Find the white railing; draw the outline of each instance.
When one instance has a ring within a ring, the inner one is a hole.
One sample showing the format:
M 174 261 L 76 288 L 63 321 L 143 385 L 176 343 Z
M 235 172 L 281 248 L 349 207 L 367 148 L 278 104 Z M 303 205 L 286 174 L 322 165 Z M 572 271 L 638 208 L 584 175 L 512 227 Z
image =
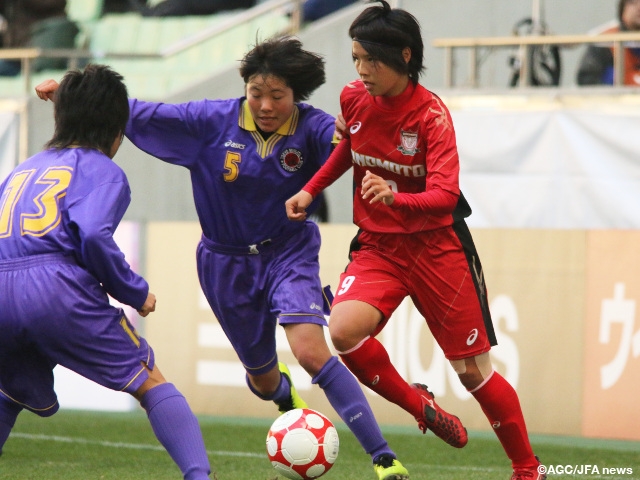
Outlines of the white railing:
M 443 48 L 445 56 L 445 75 L 444 82 L 446 87 L 454 87 L 454 50 L 459 49 L 469 50 L 470 83 L 473 87 L 477 87 L 479 83 L 479 74 L 478 49 L 483 48 L 512 48 L 517 47 L 521 58 L 519 76 L 521 87 L 530 87 L 529 62 L 523 60 L 529 58 L 530 48 L 537 45 L 574 46 L 586 44 L 603 44 L 613 48 L 614 66 L 614 76 L 613 85 L 618 86 L 623 85 L 624 73 L 624 54 L 623 50 L 626 42 L 640 43 L 640 32 L 625 32 L 612 34 L 590 35 L 542 35 L 474 38 L 442 38 L 436 39 L 431 43 L 434 47 Z

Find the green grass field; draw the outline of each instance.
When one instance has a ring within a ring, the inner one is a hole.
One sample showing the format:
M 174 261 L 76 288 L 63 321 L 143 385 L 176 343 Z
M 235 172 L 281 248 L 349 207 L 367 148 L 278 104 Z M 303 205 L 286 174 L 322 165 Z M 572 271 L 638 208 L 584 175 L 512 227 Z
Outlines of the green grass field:
M 51 418 L 43 419 L 27 412 L 21 414 L 0 458 L 0 480 L 42 480 L 145 479 L 160 480 L 181 478 L 179 471 L 156 440 L 143 412 L 121 413 L 102 413 L 62 410 Z M 508 480 L 511 472 L 508 461 L 494 436 L 489 432 L 471 432 L 468 446 L 459 450 L 449 447 L 430 433 L 424 436 L 417 430 L 404 427 L 384 427 L 384 432 L 389 442 L 411 474 L 412 480 Z M 199 416 L 212 467 L 218 480 L 282 480 L 271 467 L 265 452 L 265 438 L 270 422 L 266 420 L 224 418 Z M 549 478 L 614 479 L 640 479 L 640 442 L 627 442 L 544 436 L 532 436 L 533 448 L 546 465 L 597 465 L 600 474 L 564 475 L 550 475 Z M 340 436 L 340 451 L 337 464 L 322 478 L 328 480 L 376 479 L 368 457 L 344 425 L 337 425 Z M 602 473 L 603 468 L 632 468 L 632 473 L 618 474 Z

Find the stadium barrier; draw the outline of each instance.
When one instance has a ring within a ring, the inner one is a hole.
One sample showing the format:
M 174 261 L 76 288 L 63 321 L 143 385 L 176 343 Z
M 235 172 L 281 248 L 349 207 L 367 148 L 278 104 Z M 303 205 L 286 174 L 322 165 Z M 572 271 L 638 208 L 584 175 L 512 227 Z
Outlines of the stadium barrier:
M 444 49 L 444 85 L 448 88 L 455 86 L 456 74 L 456 65 L 455 54 L 457 50 L 467 50 L 470 81 L 471 87 L 478 87 L 479 83 L 480 51 L 498 48 L 507 49 L 516 47 L 519 51 L 519 58 L 524 59 L 530 58 L 532 48 L 545 46 L 564 47 L 570 46 L 600 44 L 609 46 L 613 49 L 614 63 L 614 86 L 623 86 L 624 70 L 624 48 L 631 44 L 635 47 L 640 39 L 640 32 L 624 32 L 598 35 L 539 35 L 500 37 L 461 38 L 438 38 L 433 40 L 433 46 Z M 518 84 L 524 88 L 531 86 L 531 62 L 522 60 L 519 64 L 519 78 L 524 80 Z
M 640 440 L 640 420 L 633 405 L 640 366 L 640 321 L 636 321 L 636 302 L 640 297 L 640 281 L 635 273 L 640 269 L 640 232 L 630 231 L 541 230 L 535 229 L 473 229 L 488 287 L 490 305 L 500 344 L 493 351 L 493 364 L 518 390 L 530 431 L 536 433 Z M 158 310 L 144 323 L 144 334 L 155 348 L 157 361 L 165 374 L 185 393 L 196 412 L 215 415 L 273 417 L 275 407 L 252 396 L 246 388 L 243 369 L 201 293 L 196 274 L 195 249 L 201 233 L 198 223 L 149 223 L 147 230 L 147 277 L 158 300 Z M 475 400 L 463 389 L 414 306 L 408 300 L 401 305 L 380 337 L 401 374 L 410 382 L 426 382 L 439 399 L 439 403 L 459 415 L 470 430 L 490 429 Z M 322 225 L 321 275 L 324 283 L 334 286 L 347 261 L 347 248 L 356 228 L 351 225 Z M 280 330 L 278 340 L 280 358 L 290 364 L 295 383 L 309 404 L 338 420 L 321 391 L 296 364 Z M 381 424 L 412 425 L 416 422 L 409 415 L 364 388 Z M 602 405 L 616 405 L 603 416 Z
M 277 34 L 298 32 L 301 23 L 300 10 L 301 0 L 269 0 L 244 11 L 231 10 L 204 16 L 169 17 L 143 17 L 137 13 L 109 14 L 95 19 L 96 7 L 89 5 L 85 8 L 70 8 L 70 18 L 78 23 L 81 32 L 76 38 L 76 48 L 0 48 L 0 59 L 21 60 L 21 75 L 13 78 L 0 78 L 0 97 L 28 95 L 42 78 L 60 77 L 63 71 L 51 70 L 34 72 L 34 63 L 41 59 L 66 59 L 71 70 L 90 61 L 110 65 L 125 77 L 130 94 L 147 98 L 163 98 L 213 74 L 240 59 L 248 46 L 255 43 L 257 34 L 264 38 Z

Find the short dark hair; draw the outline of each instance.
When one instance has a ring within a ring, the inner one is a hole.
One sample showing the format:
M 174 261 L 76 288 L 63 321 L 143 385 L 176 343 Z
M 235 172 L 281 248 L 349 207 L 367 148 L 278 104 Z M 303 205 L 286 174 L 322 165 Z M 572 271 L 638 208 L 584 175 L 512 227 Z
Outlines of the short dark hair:
M 318 54 L 304 50 L 300 41 L 292 36 L 283 36 L 270 39 L 256 45 L 243 57 L 239 71 L 246 85 L 254 75 L 268 76 L 272 75 L 281 79 L 289 87 L 293 90 L 294 102 L 299 102 L 305 100 L 320 86 L 325 83 L 326 78 L 324 69 L 325 63 L 323 58 Z
M 408 74 L 413 82 L 417 83 L 420 75 L 424 69 L 423 61 L 424 49 L 419 22 L 412 14 L 402 9 L 392 9 L 387 1 L 381 0 L 379 6 L 373 6 L 366 9 L 353 21 L 349 29 L 349 35 L 354 41 L 358 41 L 373 59 L 381 62 L 398 72 Z M 411 58 L 408 63 L 404 61 L 402 50 L 407 47 L 411 50 Z
M 116 138 L 124 132 L 129 116 L 128 94 L 122 76 L 104 65 L 89 64 L 81 71 L 69 71 L 63 78 L 55 94 L 55 105 L 54 109 L 55 129 L 53 137 L 47 144 L 47 148 L 65 148 L 73 145 L 88 148 L 95 148 L 108 155 Z

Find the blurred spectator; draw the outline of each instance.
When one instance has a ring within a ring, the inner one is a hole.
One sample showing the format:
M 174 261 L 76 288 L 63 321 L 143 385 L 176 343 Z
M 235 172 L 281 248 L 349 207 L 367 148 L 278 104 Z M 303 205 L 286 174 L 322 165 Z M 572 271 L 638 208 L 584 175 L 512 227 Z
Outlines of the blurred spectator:
M 6 20 L 6 30 L 3 35 L 2 44 L 3 48 L 21 48 L 30 47 L 53 48 L 73 48 L 75 44 L 75 38 L 79 31 L 75 23 L 69 20 L 66 14 L 66 0 L 0 0 L 0 13 Z M 50 69 L 65 69 L 67 65 L 67 59 L 37 58 L 33 67 L 35 71 Z M 0 75 L 8 76 L 19 75 L 21 67 L 21 60 L 0 60 Z
M 257 4 L 259 0 L 164 0 L 152 6 L 141 6 L 140 13 L 144 16 L 176 16 L 199 15 L 209 15 L 224 11 L 251 8 Z
M 319 19 L 342 8 L 357 2 L 359 0 L 307 0 L 303 5 L 303 17 L 304 21 L 309 22 Z
M 613 64 L 613 46 L 589 45 L 581 60 L 577 74 L 577 84 L 584 85 L 613 84 L 614 69 Z M 602 34 L 635 31 L 640 32 L 640 0 L 620 0 L 618 4 L 618 24 L 598 32 Z M 624 53 L 624 73 L 623 84 L 640 86 L 640 43 L 636 43 L 635 46 L 627 46 L 623 49 Z

